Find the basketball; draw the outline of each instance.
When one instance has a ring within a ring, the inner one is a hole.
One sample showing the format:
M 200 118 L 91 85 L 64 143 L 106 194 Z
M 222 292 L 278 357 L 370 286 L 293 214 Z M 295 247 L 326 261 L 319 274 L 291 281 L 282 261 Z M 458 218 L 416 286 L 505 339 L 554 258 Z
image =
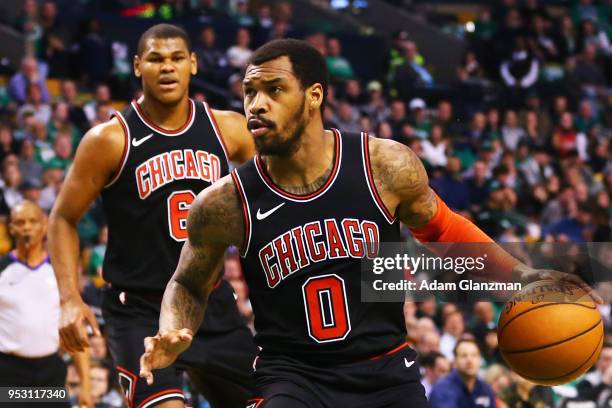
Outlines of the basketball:
M 566 383 L 585 373 L 597 360 L 602 348 L 604 333 L 604 324 L 593 300 L 584 290 L 576 285 L 549 280 L 543 280 L 526 285 L 509 300 L 500 316 L 498 327 L 498 337 L 501 354 L 510 367 L 517 373 L 529 381 L 542 385 L 556 385 Z

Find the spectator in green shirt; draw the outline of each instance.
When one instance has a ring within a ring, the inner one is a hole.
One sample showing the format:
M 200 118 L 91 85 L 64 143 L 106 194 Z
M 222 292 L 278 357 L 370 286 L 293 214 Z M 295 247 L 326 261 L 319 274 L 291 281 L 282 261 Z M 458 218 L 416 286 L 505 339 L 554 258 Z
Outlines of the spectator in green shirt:
M 72 142 L 70 134 L 64 131 L 60 131 L 58 134 L 53 146 L 54 146 L 54 150 L 55 156 L 43 164 L 44 168 L 60 168 L 66 172 L 72 163 L 73 150 L 72 147 Z
M 332 79 L 340 81 L 344 81 L 354 77 L 354 73 L 349 61 L 341 55 L 341 42 L 336 38 L 330 38 L 328 41 L 327 54 L 326 61 L 329 73 Z

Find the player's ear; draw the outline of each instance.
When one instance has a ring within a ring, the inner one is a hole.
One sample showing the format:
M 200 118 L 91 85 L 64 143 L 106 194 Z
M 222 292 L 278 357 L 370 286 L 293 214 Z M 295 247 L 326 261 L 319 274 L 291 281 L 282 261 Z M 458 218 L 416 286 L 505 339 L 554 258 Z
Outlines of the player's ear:
M 137 78 L 139 78 L 141 77 L 140 64 L 140 59 L 139 55 L 134 55 L 133 61 L 133 65 L 134 73 Z
M 322 85 L 319 83 L 315 83 L 306 89 L 308 107 L 311 110 L 319 110 L 321 105 L 323 102 L 323 96 L 324 94 Z
M 191 74 L 196 76 L 198 68 L 197 65 L 197 60 L 196 56 L 194 52 L 191 52 L 190 54 L 191 70 Z

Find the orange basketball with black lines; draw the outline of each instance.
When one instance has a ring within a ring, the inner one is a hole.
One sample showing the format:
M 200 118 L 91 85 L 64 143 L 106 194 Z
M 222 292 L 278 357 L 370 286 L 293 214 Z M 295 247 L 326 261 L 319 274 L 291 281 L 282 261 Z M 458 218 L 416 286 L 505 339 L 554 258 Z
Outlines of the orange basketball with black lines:
M 497 330 L 499 346 L 503 357 L 513 371 L 532 382 L 543 385 L 555 385 L 567 383 L 586 372 L 597 360 L 602 348 L 604 336 L 604 325 L 600 314 L 592 298 L 581 288 L 572 284 L 549 280 L 542 280 L 526 285 L 509 300 L 500 316 Z

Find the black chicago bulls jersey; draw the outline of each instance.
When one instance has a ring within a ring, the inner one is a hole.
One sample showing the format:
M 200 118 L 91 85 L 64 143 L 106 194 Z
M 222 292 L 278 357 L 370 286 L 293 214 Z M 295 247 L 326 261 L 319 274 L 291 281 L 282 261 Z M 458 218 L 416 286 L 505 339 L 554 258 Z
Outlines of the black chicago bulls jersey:
M 398 222 L 387 211 L 374 187 L 370 169 L 367 135 L 342 134 L 335 130 L 335 161 L 329 180 L 317 191 L 306 196 L 289 194 L 275 185 L 267 173 L 259 155 L 231 173 L 242 200 L 246 223 L 246 233 L 242 260 L 255 317 L 256 342 L 261 348 L 261 357 L 282 355 L 310 362 L 324 364 L 363 360 L 384 353 L 404 342 L 405 330 L 402 305 L 395 303 L 361 303 L 360 270 L 363 257 L 375 257 L 380 242 L 398 242 L 400 238 Z
M 180 129 L 169 131 L 157 127 L 149 120 L 135 101 L 121 113 L 115 113 L 126 134 L 126 145 L 120 170 L 117 175 L 102 192 L 103 205 L 109 229 L 108 243 L 103 268 L 104 279 L 121 290 L 135 290 L 162 293 L 177 265 L 183 243 L 187 238 L 186 222 L 189 206 L 199 192 L 224 175 L 228 174 L 228 161 L 224 144 L 209 107 L 204 103 L 197 103 L 190 99 L 188 120 Z

